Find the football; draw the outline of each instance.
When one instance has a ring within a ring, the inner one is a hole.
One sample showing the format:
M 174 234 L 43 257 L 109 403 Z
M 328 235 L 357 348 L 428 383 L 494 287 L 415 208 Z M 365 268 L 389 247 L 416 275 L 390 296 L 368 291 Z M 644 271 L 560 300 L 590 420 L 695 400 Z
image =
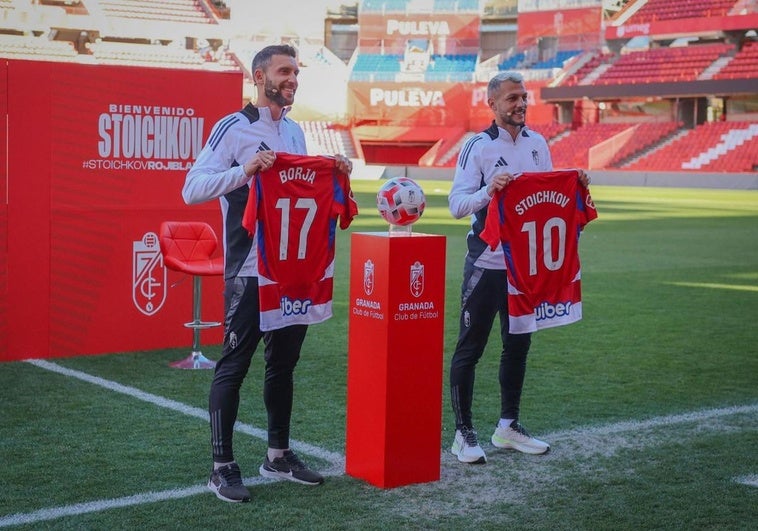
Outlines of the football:
M 409 225 L 417 221 L 423 213 L 425 206 L 425 196 L 421 187 L 412 179 L 405 177 L 393 177 L 386 181 L 380 188 L 377 194 L 377 207 L 382 217 L 390 224 L 404 226 Z

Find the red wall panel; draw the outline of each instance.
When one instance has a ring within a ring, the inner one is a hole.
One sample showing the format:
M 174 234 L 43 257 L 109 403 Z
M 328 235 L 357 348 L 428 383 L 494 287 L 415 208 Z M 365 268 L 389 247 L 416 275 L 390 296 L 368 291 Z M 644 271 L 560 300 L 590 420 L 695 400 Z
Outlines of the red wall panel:
M 7 221 L 8 207 L 7 184 L 7 128 L 0 126 L 0 353 L 5 352 L 7 347 L 8 313 L 7 272 L 8 265 L 7 258 Z M 0 59 L 0 117 L 5 124 L 7 117 L 7 61 Z
M 9 61 L 7 66 L 8 185 L 8 353 L 12 353 L 11 359 L 43 356 L 48 354 L 50 315 L 49 305 L 50 287 L 50 190 L 52 135 L 49 125 L 51 106 L 51 71 L 53 63 L 39 62 Z
M 581 42 L 592 43 L 598 43 L 601 35 L 602 13 L 602 6 L 593 7 L 562 9 L 551 11 L 522 12 L 518 14 L 518 20 L 517 41 L 519 48 L 523 48 L 534 45 L 543 37 L 555 37 L 578 46 Z
M 9 325 L 8 348 L 0 351 L 0 360 L 141 350 L 191 345 L 192 332 L 181 325 L 191 319 L 192 279 L 164 269 L 153 233 L 157 233 L 162 220 L 207 220 L 221 238 L 221 220 L 217 201 L 197 206 L 185 206 L 180 193 L 184 178 L 216 119 L 241 106 L 242 82 L 241 74 L 61 63 L 10 61 L 8 68 L 9 163 L 8 246 Z M 203 314 L 207 319 L 222 320 L 222 279 L 215 277 L 204 280 Z M 221 341 L 221 328 L 203 332 L 203 343 Z

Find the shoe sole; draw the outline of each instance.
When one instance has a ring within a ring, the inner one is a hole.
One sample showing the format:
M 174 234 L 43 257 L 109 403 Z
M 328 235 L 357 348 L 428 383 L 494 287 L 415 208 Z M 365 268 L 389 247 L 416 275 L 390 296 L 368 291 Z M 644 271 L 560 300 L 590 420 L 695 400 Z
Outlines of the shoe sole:
M 213 483 L 209 481 L 207 485 L 210 491 L 214 493 L 216 497 L 223 501 L 231 503 L 243 503 L 250 502 L 252 498 L 248 497 L 241 499 L 236 499 L 225 497 Z
M 325 480 L 321 479 L 320 481 L 313 482 L 300 479 L 295 477 L 290 473 L 285 473 L 273 470 L 270 470 L 261 465 L 259 469 L 260 475 L 271 479 L 278 479 L 291 481 L 302 484 L 312 486 L 317 486 L 323 484 Z
M 513 442 L 509 441 L 502 442 L 498 441 L 493 437 L 491 440 L 491 442 L 495 447 L 503 449 L 512 449 L 524 453 L 532 455 L 540 455 L 548 453 L 550 450 L 550 445 L 545 449 L 536 449 L 528 446 Z
M 460 455 L 460 454 L 453 449 L 451 449 L 451 453 L 457 458 L 459 462 L 467 464 L 486 464 L 486 456 L 482 456 L 474 460 L 468 460 Z

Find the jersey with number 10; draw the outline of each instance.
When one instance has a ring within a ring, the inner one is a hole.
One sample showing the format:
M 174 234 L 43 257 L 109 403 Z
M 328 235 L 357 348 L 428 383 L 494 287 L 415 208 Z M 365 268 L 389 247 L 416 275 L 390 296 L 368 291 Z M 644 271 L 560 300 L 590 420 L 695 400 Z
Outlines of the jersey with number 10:
M 336 225 L 339 217 L 341 229 L 346 229 L 358 211 L 351 189 L 348 176 L 337 171 L 335 158 L 320 156 L 306 156 L 277 153 L 275 164 L 269 169 L 254 176 L 242 222 L 250 235 L 257 237 L 260 317 L 260 329 L 264 331 L 276 329 L 295 324 L 314 324 L 332 317 L 332 302 Z
M 578 239 L 583 227 L 597 216 L 589 191 L 579 183 L 577 170 L 524 173 L 492 197 L 488 209 L 485 227 L 479 236 L 494 249 L 498 244 L 502 245 L 506 261 L 508 292 L 509 331 L 515 334 L 533 332 L 538 329 L 564 325 L 579 321 L 582 316 Z

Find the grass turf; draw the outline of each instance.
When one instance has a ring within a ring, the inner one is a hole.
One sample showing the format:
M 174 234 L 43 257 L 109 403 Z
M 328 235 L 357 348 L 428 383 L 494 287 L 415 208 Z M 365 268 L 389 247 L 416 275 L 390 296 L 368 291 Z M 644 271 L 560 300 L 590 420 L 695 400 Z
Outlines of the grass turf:
M 477 371 L 474 417 L 490 461 L 483 467 L 460 466 L 447 451 L 452 438 L 452 419 L 444 373 L 441 481 L 382 491 L 348 476 L 330 477 L 321 488 L 270 482 L 252 484 L 253 503 L 241 505 L 224 504 L 208 493 L 50 518 L 19 526 L 23 529 L 131 529 L 135 527 L 177 529 L 208 527 L 272 529 L 492 529 L 509 526 L 521 529 L 749 529 L 758 521 L 758 489 L 735 480 L 741 477 L 755 478 L 756 408 L 758 401 L 758 244 L 758 192 L 597 186 L 592 192 L 601 217 L 587 226 L 579 244 L 583 270 L 584 320 L 572 325 L 539 332 L 534 336 L 522 405 L 522 422 L 537 435 L 557 436 L 549 456 L 536 457 L 495 450 L 486 443 L 499 410 L 497 383 L 498 344 L 494 332 Z M 10 515 L 203 485 L 209 466 L 209 431 L 206 422 L 21 362 L 0 364 L 0 455 L 6 474 L 0 501 L 0 524 L 13 522 Z M 310 330 L 296 374 L 293 438 L 344 454 L 347 348 L 347 288 L 350 231 L 384 230 L 373 203 L 378 182 L 355 181 L 353 186 L 362 211 L 350 230 L 338 234 L 334 318 Z M 49 361 L 204 410 L 211 371 L 178 371 L 167 364 L 186 355 L 183 349 L 53 359 Z M 449 183 L 422 181 L 429 204 L 415 231 L 447 235 L 445 338 L 445 369 L 455 343 L 460 277 L 468 221 L 451 219 L 444 202 Z M 240 421 L 260 427 L 266 426 L 261 390 L 263 357 L 257 352 L 243 388 Z M 255 477 L 266 443 L 237 432 L 234 444 L 245 476 Z M 667 422 L 584 437 L 583 427 L 602 427 L 625 421 L 634 422 L 695 411 L 692 421 Z M 742 413 L 696 417 L 696 413 L 731 406 L 748 407 Z M 316 457 L 300 455 L 316 468 L 329 466 Z M 209 346 L 205 355 L 217 359 L 219 346 Z

